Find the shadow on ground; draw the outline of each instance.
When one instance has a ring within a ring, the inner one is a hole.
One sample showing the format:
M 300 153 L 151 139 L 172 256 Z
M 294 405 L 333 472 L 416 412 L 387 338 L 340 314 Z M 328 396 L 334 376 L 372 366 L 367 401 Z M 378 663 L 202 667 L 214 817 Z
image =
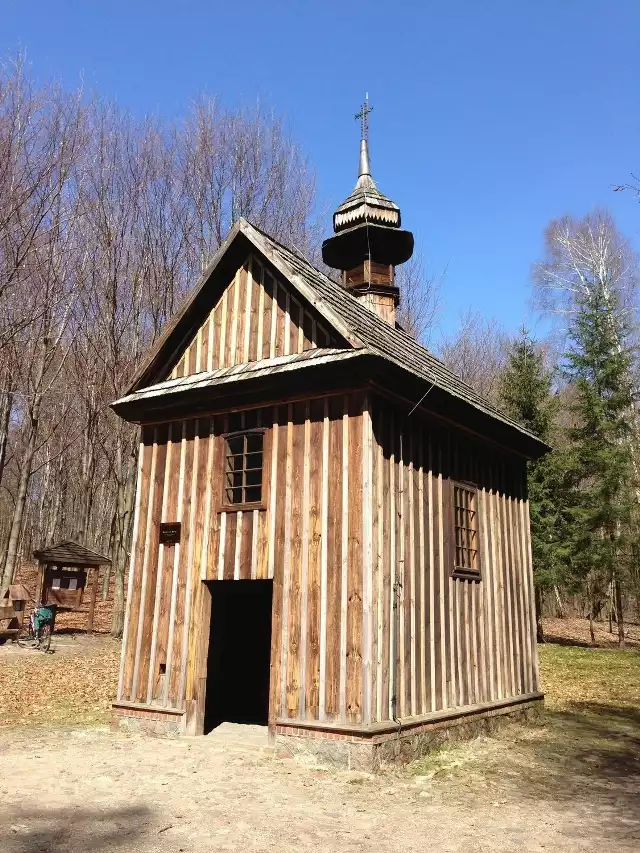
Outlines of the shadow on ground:
M 85 853 L 108 853 L 133 849 L 136 841 L 147 832 L 151 817 L 149 810 L 144 807 L 132 807 L 99 810 L 74 808 L 67 811 L 47 809 L 20 809 L 3 816 L 0 822 L 0 849 L 5 853 L 65 853 L 70 850 L 81 850 Z
M 495 737 L 484 738 L 443 751 L 416 764 L 413 773 L 427 773 L 437 782 L 459 787 L 467 796 L 470 789 L 480 796 L 548 802 L 552 808 L 562 808 L 564 804 L 583 809 L 589 817 L 596 818 L 603 833 L 615 840 L 630 842 L 637 839 L 640 847 L 640 709 L 607 703 L 578 702 L 565 709 L 546 711 L 538 723 L 527 726 L 511 725 Z
M 548 644 L 557 645 L 567 647 L 593 648 L 592 644 L 589 642 L 547 633 L 545 636 L 545 643 Z

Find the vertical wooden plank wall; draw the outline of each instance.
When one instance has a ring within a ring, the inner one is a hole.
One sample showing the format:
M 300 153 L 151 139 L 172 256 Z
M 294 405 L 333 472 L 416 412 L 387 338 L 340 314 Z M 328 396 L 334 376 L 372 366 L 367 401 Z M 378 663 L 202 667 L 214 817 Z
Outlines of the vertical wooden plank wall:
M 312 348 L 334 346 L 335 339 L 313 309 L 303 304 L 284 281 L 274 276 L 254 257 L 250 256 L 239 269 L 192 339 L 182 356 L 171 372 L 170 378 L 176 378 L 218 368 L 280 356 L 300 353 Z
M 372 432 L 365 392 L 281 405 L 228 416 L 205 417 L 143 429 L 129 597 L 118 700 L 156 707 L 188 710 L 191 702 L 202 703 L 208 635 L 209 592 L 202 581 L 268 579 L 274 580 L 270 718 L 361 722 L 371 689 L 372 579 L 371 513 L 362 513 L 372 494 Z M 221 508 L 224 432 L 240 428 L 265 428 L 263 505 L 251 510 L 230 511 Z M 159 545 L 159 522 L 181 521 L 179 545 Z
M 203 710 L 210 595 L 203 581 L 270 579 L 274 581 L 270 719 L 365 723 L 415 716 L 532 693 L 538 690 L 528 513 L 524 487 L 524 463 L 415 418 L 407 420 L 363 391 L 143 429 L 123 658 L 117 699 L 156 707 Z M 249 510 L 232 511 L 221 509 L 224 432 L 240 428 L 265 428 L 263 505 Z M 481 567 L 481 582 L 451 578 L 454 554 L 452 507 L 452 480 L 476 483 Z M 179 545 L 159 546 L 159 522 L 180 520 L 183 530 Z
M 363 659 L 366 655 L 363 633 L 363 580 L 367 557 L 363 545 L 367 537 L 367 519 L 363 513 L 363 447 L 367 437 L 366 394 L 357 393 L 277 406 L 271 416 L 275 425 L 270 438 L 271 460 L 264 467 L 270 471 L 267 500 L 267 577 L 274 579 L 273 634 L 270 719 L 363 722 Z M 234 547 L 228 538 L 226 547 Z
M 480 704 L 534 692 L 539 690 L 533 616 L 533 594 L 524 461 L 477 443 L 454 430 L 441 431 L 416 417 L 408 420 L 377 399 L 372 414 L 373 431 L 371 500 L 373 600 L 371 701 L 374 720 L 404 719 L 456 707 Z M 481 581 L 452 578 L 454 543 L 452 481 L 461 480 L 476 485 L 481 567 Z

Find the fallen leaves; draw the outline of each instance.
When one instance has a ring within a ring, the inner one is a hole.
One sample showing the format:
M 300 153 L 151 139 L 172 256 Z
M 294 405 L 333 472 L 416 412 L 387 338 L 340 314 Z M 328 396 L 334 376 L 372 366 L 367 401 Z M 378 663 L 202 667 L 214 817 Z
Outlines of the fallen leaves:
M 45 726 L 50 728 L 107 724 L 109 720 L 111 703 L 115 695 L 120 657 L 120 643 L 109 637 L 99 637 L 87 642 L 82 638 L 76 640 L 77 648 L 45 654 L 35 651 L 14 652 L 0 648 L 0 725 L 22 725 Z

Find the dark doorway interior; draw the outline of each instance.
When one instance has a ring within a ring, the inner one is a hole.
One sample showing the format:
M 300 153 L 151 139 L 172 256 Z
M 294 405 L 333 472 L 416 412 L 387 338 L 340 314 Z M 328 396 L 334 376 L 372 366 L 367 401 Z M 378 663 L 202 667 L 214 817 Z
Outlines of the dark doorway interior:
M 268 724 L 271 631 L 272 581 L 256 580 L 211 581 L 208 585 L 211 592 L 211 624 L 208 657 L 204 730 L 206 734 L 222 722 Z

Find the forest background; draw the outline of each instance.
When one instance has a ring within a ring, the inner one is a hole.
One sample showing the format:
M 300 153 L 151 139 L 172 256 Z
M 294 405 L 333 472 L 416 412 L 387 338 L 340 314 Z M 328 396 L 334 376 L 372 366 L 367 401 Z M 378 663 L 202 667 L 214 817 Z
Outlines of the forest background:
M 138 119 L 98 97 L 52 84 L 37 84 L 28 65 L 20 58 L 0 66 L 0 595 L 35 549 L 69 537 L 112 557 L 110 581 L 116 586 L 112 633 L 121 634 L 136 472 L 137 432 L 110 411 L 142 357 L 176 309 L 238 216 L 243 216 L 317 263 L 327 221 L 320 215 L 313 168 L 279 116 L 258 107 L 238 108 L 202 96 L 178 120 Z M 437 332 L 447 270 L 432 276 L 419 255 L 400 269 L 401 323 L 471 385 L 549 442 L 554 451 L 530 468 L 530 487 L 538 611 L 575 609 L 592 620 L 607 618 L 623 646 L 625 618 L 640 619 L 640 498 L 637 396 L 639 374 L 637 301 L 640 276 L 637 257 L 607 211 L 597 210 L 550 221 L 532 268 L 532 301 L 544 319 L 545 338 L 534 340 L 526 328 L 515 338 L 491 318 L 472 311 L 462 317 L 458 329 L 444 337 Z M 637 193 L 633 180 L 612 190 Z

